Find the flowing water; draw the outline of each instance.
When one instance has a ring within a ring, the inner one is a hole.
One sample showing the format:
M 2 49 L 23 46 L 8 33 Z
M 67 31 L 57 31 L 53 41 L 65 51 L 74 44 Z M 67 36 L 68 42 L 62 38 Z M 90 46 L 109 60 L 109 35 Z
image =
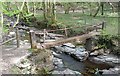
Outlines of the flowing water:
M 57 57 L 63 60 L 63 62 L 65 66 L 66 67 L 72 70 L 81 72 L 81 73 L 85 74 L 86 72 L 88 75 L 90 70 L 94 70 L 98 68 L 98 69 L 102 70 L 103 69 L 108 69 L 114 67 L 112 66 L 104 63 L 102 64 L 97 64 L 88 60 L 88 59 L 82 62 L 75 59 L 71 57 L 71 56 L 64 53 L 63 53 L 58 56 Z

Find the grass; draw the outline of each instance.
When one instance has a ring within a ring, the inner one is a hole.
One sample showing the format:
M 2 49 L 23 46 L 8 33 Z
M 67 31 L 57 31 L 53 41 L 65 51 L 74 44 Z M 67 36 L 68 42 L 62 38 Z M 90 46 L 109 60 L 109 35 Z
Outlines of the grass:
M 96 24 L 100 22 L 105 21 L 106 23 L 105 22 L 106 28 L 105 29 L 105 33 L 108 34 L 116 35 L 118 32 L 118 18 L 116 14 L 117 13 L 104 12 L 106 13 L 102 16 L 100 15 L 100 11 L 96 17 L 90 16 L 89 17 L 89 13 L 84 13 L 86 14 L 80 13 L 72 12 L 74 13 L 66 14 L 62 13 L 58 13 L 56 14 L 57 22 L 61 28 L 62 27 L 67 26 L 67 27 L 78 26 L 82 26 Z M 38 20 L 44 19 L 43 18 L 42 13 L 40 16 L 40 14 L 36 16 Z M 79 32 L 78 30 L 81 30 L 79 29 L 73 29 L 75 33 L 76 32 L 78 31 Z

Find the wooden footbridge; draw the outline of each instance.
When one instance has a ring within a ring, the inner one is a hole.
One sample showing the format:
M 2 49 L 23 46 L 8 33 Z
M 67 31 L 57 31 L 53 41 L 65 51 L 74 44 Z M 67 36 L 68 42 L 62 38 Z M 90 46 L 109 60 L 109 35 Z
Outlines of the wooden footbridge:
M 39 48 L 40 49 L 53 47 L 57 45 L 59 45 L 70 42 L 79 41 L 80 42 L 85 41 L 85 40 L 90 38 L 96 35 L 99 35 L 100 34 L 100 30 L 103 30 L 105 25 L 104 26 L 105 22 L 100 22 L 102 23 L 99 23 L 95 25 L 86 26 L 80 27 L 81 26 L 77 27 L 73 27 L 61 29 L 51 30 L 46 30 L 45 28 L 43 33 L 39 33 L 36 31 L 37 32 L 33 31 L 30 31 L 30 38 L 31 44 L 31 48 Z M 53 41 L 45 42 L 46 41 L 45 38 L 46 35 L 50 35 L 52 33 L 48 33 L 50 32 L 59 31 L 57 30 L 64 31 L 65 35 L 63 35 L 65 36 L 56 34 L 55 35 L 60 37 L 61 36 L 65 37 L 64 36 L 66 37 L 63 39 L 61 39 Z M 67 37 L 67 30 L 71 29 L 72 28 L 83 28 L 84 29 L 86 33 L 82 35 L 71 37 Z M 43 35 L 43 43 L 38 43 L 40 44 L 36 43 L 35 39 L 36 41 L 35 36 L 35 35 L 39 35 L 37 34 L 42 35 Z
M 48 30 L 44 29 L 42 33 L 42 31 L 35 31 L 31 30 L 28 28 L 18 27 L 16 30 L 16 35 L 17 45 L 19 48 L 19 43 L 20 45 L 19 40 L 19 34 L 18 30 L 21 29 L 25 30 L 29 32 L 30 42 L 32 50 L 33 49 L 41 49 L 53 47 L 57 45 L 59 45 L 70 42 L 79 41 L 80 42 L 85 41 L 85 40 L 90 38 L 96 35 L 99 35 L 100 34 L 100 30 L 103 30 L 105 26 L 105 22 L 101 22 L 99 23 L 94 25 L 86 26 L 73 27 L 61 29 L 52 30 Z M 85 32 L 86 33 L 78 36 L 71 37 L 68 37 L 68 33 L 67 33 L 69 29 L 73 28 L 71 29 L 76 28 L 80 28 L 84 29 Z M 63 38 L 58 40 L 46 42 L 46 41 L 45 37 L 49 35 L 50 37 L 50 35 L 54 36 L 52 35 L 59 37 L 63 37 Z M 42 36 L 43 40 L 43 42 L 41 43 L 37 43 L 36 40 L 36 35 Z M 57 30 L 62 31 L 64 31 L 65 35 L 61 35 L 52 33 L 49 32 L 59 31 Z

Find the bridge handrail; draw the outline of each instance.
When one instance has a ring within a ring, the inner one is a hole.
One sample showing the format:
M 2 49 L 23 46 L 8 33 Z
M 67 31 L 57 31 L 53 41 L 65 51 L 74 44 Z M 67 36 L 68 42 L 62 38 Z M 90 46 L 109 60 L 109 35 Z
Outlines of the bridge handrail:
M 76 27 L 71 27 L 65 29 L 68 30 L 74 28 L 85 28 L 87 26 L 74 26 Z M 63 29 L 50 30 L 45 30 L 48 32 L 61 31 L 63 30 L 64 32 L 65 28 L 61 28 Z M 102 22 L 100 23 L 95 25 L 98 26 L 103 25 L 104 22 Z M 93 26 L 94 25 L 89 25 L 89 26 Z M 94 27 L 95 27 L 96 26 L 94 26 Z

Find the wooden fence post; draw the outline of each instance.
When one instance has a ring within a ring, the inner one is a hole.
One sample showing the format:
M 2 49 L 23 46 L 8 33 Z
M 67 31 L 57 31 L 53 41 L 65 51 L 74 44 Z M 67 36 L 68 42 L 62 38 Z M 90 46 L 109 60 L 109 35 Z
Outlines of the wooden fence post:
M 46 33 L 46 29 L 44 29 L 44 31 L 43 42 L 45 42 Z
M 20 40 L 18 28 L 16 28 L 16 37 L 17 43 L 17 47 L 20 47 Z
M 103 22 L 102 25 L 102 30 L 103 30 L 105 26 L 105 22 Z
M 35 32 L 32 30 L 31 29 L 29 33 L 30 39 L 31 49 L 37 49 L 37 45 L 35 37 Z
M 65 27 L 65 33 L 66 39 L 68 37 L 66 25 Z
M 96 32 L 98 32 L 98 29 L 96 25 L 95 28 Z

